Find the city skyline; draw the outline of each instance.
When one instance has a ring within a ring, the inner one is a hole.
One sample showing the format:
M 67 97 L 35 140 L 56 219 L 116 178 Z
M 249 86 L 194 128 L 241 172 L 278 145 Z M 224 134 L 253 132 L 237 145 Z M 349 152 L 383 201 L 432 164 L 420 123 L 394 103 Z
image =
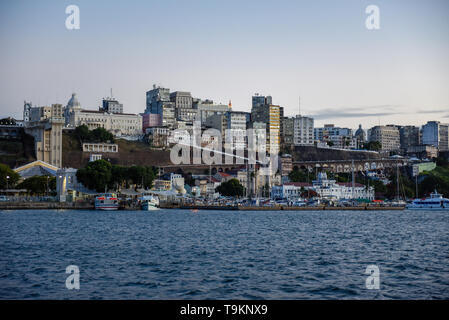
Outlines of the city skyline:
M 142 113 L 145 109 L 145 93 L 156 83 L 173 91 L 191 91 L 193 96 L 227 104 L 231 99 L 234 110 L 250 112 L 253 93 L 272 96 L 274 104 L 284 107 L 286 117 L 299 112 L 298 100 L 301 95 L 301 114 L 313 117 L 317 127 L 328 123 L 357 129 L 359 122 L 365 129 L 379 124 L 422 125 L 431 120 L 449 122 L 449 93 L 445 86 L 449 81 L 448 43 L 449 25 L 444 13 L 449 7 L 446 1 L 419 2 L 415 1 L 369 1 L 332 3 L 328 1 L 283 2 L 279 4 L 248 1 L 239 5 L 233 1 L 225 3 L 200 1 L 186 3 L 171 1 L 160 3 L 135 1 L 135 7 L 117 3 L 77 1 L 81 17 L 81 29 L 68 31 L 65 27 L 65 9 L 69 2 L 41 1 L 36 3 L 26 1 L 18 3 L 1 3 L 1 25 L 0 38 L 5 45 L 0 57 L 2 97 L 0 101 L 1 116 L 21 117 L 24 99 L 37 105 L 66 104 L 72 93 L 77 93 L 84 109 L 95 109 L 101 105 L 101 98 L 109 95 L 112 87 L 115 96 L 124 106 L 125 112 Z M 365 8 L 372 3 L 380 7 L 381 30 L 366 30 L 365 25 Z

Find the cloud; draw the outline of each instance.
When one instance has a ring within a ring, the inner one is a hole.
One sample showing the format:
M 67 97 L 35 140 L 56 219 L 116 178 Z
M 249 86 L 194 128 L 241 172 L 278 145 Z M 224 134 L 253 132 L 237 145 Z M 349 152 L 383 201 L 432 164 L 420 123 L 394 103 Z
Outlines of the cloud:
M 325 108 L 318 111 L 318 112 L 309 116 L 317 120 L 323 119 L 350 118 L 376 117 L 381 117 L 394 115 L 402 113 L 397 110 L 399 106 L 387 105 L 380 105 L 376 106 L 361 106 L 357 107 L 333 108 Z M 374 109 L 377 112 L 373 112 Z
M 445 113 L 449 110 L 449 106 L 448 108 L 442 109 L 436 109 L 424 110 L 420 110 L 416 111 L 416 113 L 421 114 L 434 114 Z

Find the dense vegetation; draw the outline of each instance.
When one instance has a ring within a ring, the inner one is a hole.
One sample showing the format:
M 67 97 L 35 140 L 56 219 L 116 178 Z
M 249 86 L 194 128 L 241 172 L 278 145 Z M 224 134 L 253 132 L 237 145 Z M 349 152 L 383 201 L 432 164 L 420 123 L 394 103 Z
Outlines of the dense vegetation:
M 239 197 L 244 195 L 245 189 L 240 183 L 237 179 L 230 179 L 229 181 L 221 183 L 216 189 L 217 192 L 224 196 L 228 196 Z
M 382 147 L 381 143 L 377 141 L 371 141 L 363 144 L 362 148 L 368 150 L 375 151 L 379 151 Z
M 17 189 L 26 189 L 30 194 L 35 195 L 54 194 L 56 190 L 56 178 L 51 176 L 34 176 L 24 180 L 17 185 Z
M 100 192 L 104 191 L 106 189 L 104 188 L 117 190 L 120 187 L 129 187 L 130 184 L 146 188 L 151 188 L 156 174 L 156 170 L 154 167 L 142 166 L 133 166 L 129 167 L 114 165 L 105 160 L 98 160 L 93 162 L 89 162 L 85 167 L 78 170 L 77 173 L 77 177 L 78 181 L 88 188 Z
M 0 163 L 0 189 L 12 188 L 16 185 L 20 178 L 20 177 L 21 176 L 11 169 L 8 165 Z
M 114 140 L 114 137 L 112 133 L 101 127 L 97 128 L 93 130 L 89 130 L 87 126 L 86 125 L 82 125 L 75 128 L 75 135 L 80 141 L 85 142 L 106 143 L 111 142 L 111 144 Z

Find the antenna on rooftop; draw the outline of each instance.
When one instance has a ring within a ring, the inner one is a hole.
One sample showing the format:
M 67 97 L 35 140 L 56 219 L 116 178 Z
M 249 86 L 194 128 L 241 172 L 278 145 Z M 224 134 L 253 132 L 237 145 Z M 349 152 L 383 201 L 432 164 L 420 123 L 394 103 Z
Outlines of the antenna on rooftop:
M 111 94 L 111 98 L 113 98 L 113 96 L 112 87 L 110 90 Z
M 298 100 L 299 104 L 299 109 L 298 112 L 299 110 L 299 115 L 301 115 L 301 108 L 300 104 L 301 102 L 300 95 L 299 98 L 299 102 Z

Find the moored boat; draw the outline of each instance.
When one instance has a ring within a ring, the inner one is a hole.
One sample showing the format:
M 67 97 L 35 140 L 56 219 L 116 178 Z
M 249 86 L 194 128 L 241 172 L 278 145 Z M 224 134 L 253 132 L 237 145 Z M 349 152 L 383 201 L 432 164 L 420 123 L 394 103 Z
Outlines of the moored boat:
M 417 199 L 413 200 L 413 202 L 407 206 L 407 209 L 416 209 L 437 210 L 448 210 L 449 212 L 449 199 L 445 198 L 435 190 L 435 192 L 430 195 L 430 197 L 422 199 Z
M 105 193 L 98 195 L 95 199 L 95 209 L 98 210 L 118 210 L 119 206 L 119 202 L 116 194 L 112 193 Z
M 141 209 L 145 211 L 154 210 L 158 210 L 159 208 L 159 198 L 156 196 L 150 195 L 146 195 L 141 197 Z

